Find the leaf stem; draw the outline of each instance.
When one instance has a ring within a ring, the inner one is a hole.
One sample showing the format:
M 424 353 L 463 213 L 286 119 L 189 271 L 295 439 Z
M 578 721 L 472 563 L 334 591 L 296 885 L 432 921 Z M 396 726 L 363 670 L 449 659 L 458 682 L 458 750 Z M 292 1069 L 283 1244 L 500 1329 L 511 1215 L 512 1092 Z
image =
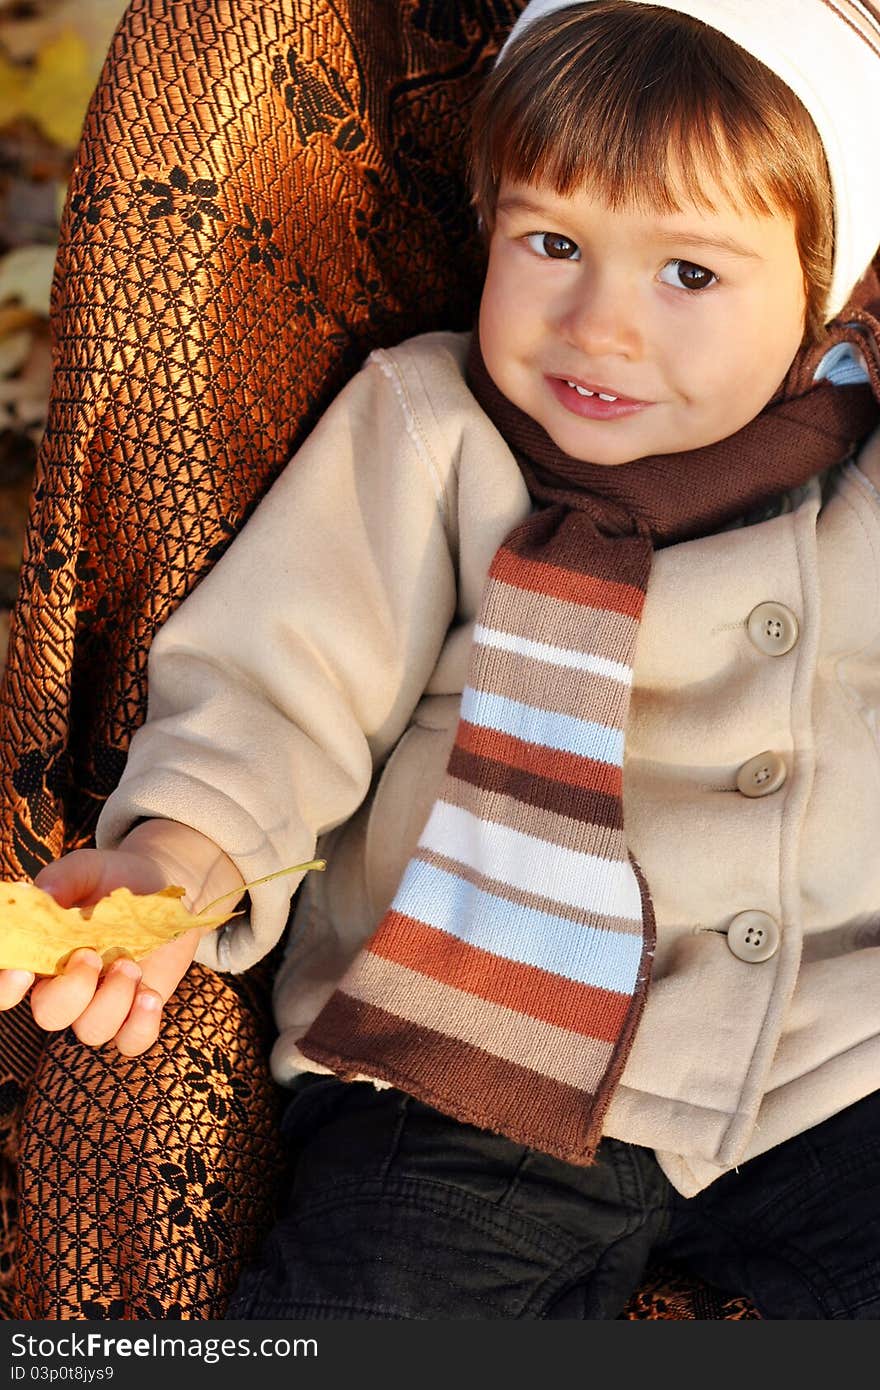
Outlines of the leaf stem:
M 323 871 L 326 867 L 326 859 L 316 859 L 308 862 L 287 867 L 246 883 L 239 888 L 234 889 L 218 897 L 202 908 L 197 915 L 202 916 L 208 913 L 221 902 L 247 891 L 252 888 L 299 871 Z

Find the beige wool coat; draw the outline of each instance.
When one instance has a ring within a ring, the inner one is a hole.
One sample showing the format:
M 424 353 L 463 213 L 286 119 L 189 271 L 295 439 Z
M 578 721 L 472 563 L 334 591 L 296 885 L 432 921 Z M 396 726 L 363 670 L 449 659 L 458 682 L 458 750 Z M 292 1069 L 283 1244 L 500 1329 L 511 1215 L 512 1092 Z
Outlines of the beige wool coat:
M 643 1018 L 605 1124 L 606 1133 L 653 1149 L 677 1190 L 692 1196 L 725 1171 L 864 1097 L 880 1079 L 880 490 L 880 433 L 858 458 L 781 500 L 777 514 L 656 552 L 639 636 L 624 768 L 624 815 L 628 841 L 649 882 L 659 930 L 652 979 Z M 513 455 L 463 383 L 467 335 L 430 334 L 374 355 L 331 407 L 226 554 L 163 628 L 152 645 L 148 720 L 133 740 L 127 767 L 98 824 L 98 844 L 115 845 L 138 817 L 170 817 L 207 834 L 234 860 L 246 881 L 322 853 L 329 867 L 303 882 L 275 992 L 278 1032 L 271 1065 L 282 1083 L 313 1065 L 295 1045 L 388 905 L 440 786 L 455 732 L 474 622 L 492 555 L 531 505 Z M 198 958 L 216 968 L 242 971 L 267 952 L 285 930 L 294 878 L 252 890 L 249 914 L 202 942 Z

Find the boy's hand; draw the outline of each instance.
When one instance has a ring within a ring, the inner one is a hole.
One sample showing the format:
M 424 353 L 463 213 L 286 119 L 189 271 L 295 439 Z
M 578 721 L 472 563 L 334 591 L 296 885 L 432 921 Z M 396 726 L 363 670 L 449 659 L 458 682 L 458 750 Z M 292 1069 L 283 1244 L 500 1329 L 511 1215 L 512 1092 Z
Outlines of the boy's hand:
M 38 980 L 32 987 L 30 1002 L 35 1021 L 46 1031 L 57 1031 L 70 1026 L 78 1038 L 87 1045 L 99 1046 L 111 1041 L 124 1056 L 136 1056 L 148 1049 L 158 1036 L 164 1006 L 192 962 L 200 933 L 197 927 L 136 962 L 121 957 L 104 971 L 98 954 L 85 950 L 74 952 L 61 975 Z M 9 1002 L 4 999 L 0 1007 L 9 1007 L 26 993 L 26 984 Z M 3 976 L 24 973 L 4 971 L 0 973 L 0 1000 L 3 992 Z
M 26 971 L 0 970 L 0 1010 L 18 1005 L 32 983 L 30 1004 L 35 1021 L 46 1031 L 57 1031 L 70 1026 L 83 1043 L 97 1047 L 112 1040 L 123 1055 L 136 1056 L 150 1047 L 158 1035 L 163 1007 L 192 961 L 201 932 L 195 928 L 144 957 L 139 963 L 121 957 L 105 970 L 97 953 L 86 949 L 74 952 L 61 975 L 36 980 Z M 157 892 L 169 883 L 168 875 L 154 859 L 135 851 L 86 849 L 75 851 L 46 866 L 33 881 L 65 907 L 92 905 L 117 887 L 126 886 L 136 893 Z
M 159 1034 L 162 1010 L 192 962 L 201 932 L 196 927 L 136 962 L 120 958 L 103 971 L 98 953 L 86 950 L 74 952 L 61 975 L 39 979 L 35 984 L 29 972 L 0 970 L 0 1010 L 16 1006 L 31 988 L 31 1010 L 38 1025 L 50 1032 L 70 1026 L 82 1042 L 96 1047 L 112 1040 L 121 1054 L 135 1057 L 151 1046 Z M 243 891 L 244 882 L 236 867 L 208 837 L 174 821 L 148 820 L 135 825 L 117 850 L 86 849 L 74 851 L 44 867 L 33 882 L 66 907 L 92 905 L 118 887 L 127 887 L 134 893 L 153 893 L 175 882 L 187 889 L 184 901 L 194 912 L 219 896 Z

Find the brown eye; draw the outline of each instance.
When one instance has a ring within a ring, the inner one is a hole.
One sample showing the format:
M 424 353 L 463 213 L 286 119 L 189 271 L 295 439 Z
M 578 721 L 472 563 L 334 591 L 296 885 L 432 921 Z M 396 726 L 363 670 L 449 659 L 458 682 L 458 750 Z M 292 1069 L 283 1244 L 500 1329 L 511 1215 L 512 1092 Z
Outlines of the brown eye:
M 555 259 L 561 259 L 576 260 L 580 259 L 580 251 L 578 245 L 571 240 L 561 234 L 551 233 L 537 233 L 526 238 L 533 250 L 539 255 Z
M 696 291 L 708 288 L 718 279 L 715 273 L 705 267 L 680 259 L 676 259 L 667 263 L 661 270 L 660 277 L 664 283 L 688 290 Z

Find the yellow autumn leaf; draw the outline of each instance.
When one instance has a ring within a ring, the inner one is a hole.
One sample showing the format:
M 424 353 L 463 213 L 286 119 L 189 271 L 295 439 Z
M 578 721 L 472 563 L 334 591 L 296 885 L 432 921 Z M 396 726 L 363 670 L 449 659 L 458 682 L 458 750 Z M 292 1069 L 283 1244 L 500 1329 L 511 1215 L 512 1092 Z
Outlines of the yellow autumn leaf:
M 325 870 L 326 860 L 319 859 L 279 869 L 217 898 L 198 913 L 191 913 L 181 901 L 186 889 L 175 885 L 151 894 L 135 894 L 125 887 L 117 888 L 93 906 L 65 908 L 43 890 L 30 883 L 0 883 L 0 969 L 23 969 L 39 975 L 57 975 L 74 949 L 93 948 L 100 955 L 105 966 L 121 955 L 137 960 L 196 926 L 205 931 L 219 927 L 239 912 L 217 912 L 218 904 L 260 885 L 296 873 Z
M 234 912 L 192 913 L 180 902 L 185 890 L 174 885 L 152 894 L 136 895 L 127 888 L 118 888 L 90 908 L 64 908 L 48 894 L 31 883 L 0 884 L 0 967 L 31 971 L 39 975 L 58 975 L 71 952 L 82 947 L 96 950 L 106 965 L 123 954 L 137 960 L 194 927 L 213 929 L 230 919 Z
M 25 111 L 51 141 L 63 148 L 72 149 L 78 142 L 88 103 L 95 85 L 94 63 L 83 40 L 73 29 L 65 29 L 47 41 L 37 53 L 35 67 L 31 73 L 24 99 Z
M 94 60 L 97 71 L 110 44 L 113 33 L 126 7 L 127 0 L 29 0 L 24 5 L 13 0 L 0 0 L 0 35 L 3 47 L 11 59 L 19 63 L 29 62 L 58 33 L 72 29 L 79 34 Z
M 25 113 L 30 75 L 26 69 L 14 63 L 9 62 L 5 55 L 0 50 L 0 129 L 12 123 Z

